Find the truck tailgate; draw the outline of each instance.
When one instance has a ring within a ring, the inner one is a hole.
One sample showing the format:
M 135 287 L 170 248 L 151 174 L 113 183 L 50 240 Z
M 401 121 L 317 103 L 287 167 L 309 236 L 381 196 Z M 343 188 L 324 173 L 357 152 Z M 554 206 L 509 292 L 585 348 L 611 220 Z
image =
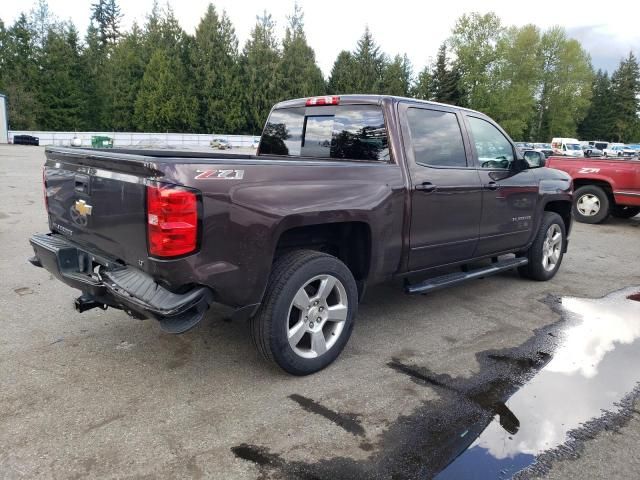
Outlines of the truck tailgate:
M 146 213 L 146 180 L 158 177 L 160 173 L 147 157 L 120 154 L 116 160 L 99 151 L 60 149 L 49 149 L 46 153 L 47 159 L 44 170 L 45 193 L 51 229 L 71 239 L 78 244 L 88 246 L 106 253 L 129 264 L 136 264 L 147 256 Z

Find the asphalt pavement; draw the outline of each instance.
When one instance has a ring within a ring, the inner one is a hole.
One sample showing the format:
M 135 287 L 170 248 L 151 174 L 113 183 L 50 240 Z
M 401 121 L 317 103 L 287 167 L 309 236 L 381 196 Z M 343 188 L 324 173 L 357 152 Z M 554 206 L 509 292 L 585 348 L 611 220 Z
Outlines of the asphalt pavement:
M 246 323 L 224 321 L 224 311 L 215 308 L 198 327 L 180 336 L 165 335 L 154 321 L 133 320 L 121 311 L 96 309 L 78 315 L 72 305 L 77 293 L 45 272 L 28 264 L 30 234 L 48 231 L 41 180 L 44 148 L 0 145 L 0 307 L 2 312 L 0 342 L 0 478 L 208 478 L 231 479 L 280 478 L 429 478 L 439 473 L 475 440 L 494 418 L 505 437 L 528 431 L 527 418 L 515 410 L 515 398 L 554 357 L 568 337 L 564 322 L 581 322 L 557 308 L 563 298 L 598 299 L 621 289 L 640 289 L 640 216 L 630 220 L 611 220 L 601 225 L 574 224 L 568 253 L 557 276 L 549 282 L 525 281 L 512 272 L 423 296 L 405 296 L 398 281 L 372 288 L 361 305 L 353 335 L 341 357 L 326 370 L 304 378 L 291 377 L 263 361 L 253 347 Z M 627 403 L 608 415 L 595 411 L 587 435 L 578 427 L 557 442 L 518 451 L 529 459 L 527 465 L 543 464 L 520 475 L 553 478 L 639 478 L 640 406 L 632 390 L 617 392 Z M 563 420 L 553 415 L 541 420 L 535 436 L 562 429 Z M 635 342 L 635 338 L 608 342 L 610 349 Z M 560 404 L 565 394 L 560 383 L 552 388 Z M 490 478 L 483 466 L 479 462 L 475 478 Z M 603 307 L 615 313 L 616 303 Z M 507 358 L 507 367 L 495 366 Z M 638 369 L 631 363 L 620 368 Z M 581 398 L 572 408 L 581 409 Z

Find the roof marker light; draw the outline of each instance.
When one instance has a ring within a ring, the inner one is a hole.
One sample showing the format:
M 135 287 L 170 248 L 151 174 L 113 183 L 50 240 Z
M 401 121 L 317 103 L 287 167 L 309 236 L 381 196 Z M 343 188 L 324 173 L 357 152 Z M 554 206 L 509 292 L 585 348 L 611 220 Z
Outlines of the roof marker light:
M 339 105 L 340 97 L 338 96 L 322 96 L 320 97 L 311 97 L 306 100 L 306 106 L 311 106 L 332 105 Z

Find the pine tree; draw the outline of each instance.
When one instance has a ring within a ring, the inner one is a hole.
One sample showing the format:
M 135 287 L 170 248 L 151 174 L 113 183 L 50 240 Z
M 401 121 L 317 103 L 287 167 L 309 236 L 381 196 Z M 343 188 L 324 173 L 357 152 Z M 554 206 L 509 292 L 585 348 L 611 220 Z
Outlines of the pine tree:
M 196 93 L 199 105 L 200 130 L 204 132 L 223 132 L 234 133 L 240 131 L 244 125 L 242 106 L 242 89 L 238 61 L 238 43 L 233 26 L 225 13 L 220 17 L 212 4 L 208 5 L 207 11 L 197 27 L 192 52 L 192 61 L 195 77 Z
M 191 90 L 187 88 L 188 82 L 184 68 L 178 57 L 159 47 L 153 54 L 145 70 L 135 104 L 135 112 L 134 117 L 137 128 L 142 131 L 158 132 L 173 131 L 182 132 L 195 130 L 197 123 L 197 101 Z
M 72 24 L 64 24 L 50 28 L 43 47 L 41 64 L 43 81 L 39 87 L 39 94 L 43 108 L 38 122 L 41 129 L 64 131 L 83 129 L 86 125 L 87 99 L 83 85 L 86 74 L 81 57 L 77 31 Z
M 282 80 L 282 95 L 286 98 L 297 98 L 324 94 L 326 88 L 322 73 L 316 62 L 314 51 L 307 43 L 304 31 L 304 18 L 302 10 L 296 2 L 294 6 L 294 12 L 292 16 L 288 17 L 289 23 L 286 29 L 283 45 L 282 61 L 280 63 L 279 76 Z
M 105 22 L 105 39 L 107 44 L 114 46 L 120 37 L 120 23 L 123 16 L 120 8 L 116 0 L 107 0 L 105 6 L 104 18 Z
M 344 94 L 357 93 L 358 89 L 356 81 L 356 69 L 355 60 L 352 54 L 348 51 L 344 50 L 340 52 L 335 61 L 331 72 L 327 87 L 328 93 L 333 94 Z
M 8 97 L 8 116 L 11 129 L 33 130 L 38 128 L 38 119 L 41 115 L 42 104 L 40 103 L 41 97 L 37 94 L 41 78 L 38 64 L 41 59 L 41 55 L 35 47 L 36 33 L 24 12 L 18 18 L 11 27 L 6 30 L 2 51 L 3 65 L 0 75 L 2 77 L 3 91 Z
M 616 116 L 614 111 L 611 81 L 607 73 L 599 69 L 593 80 L 593 95 L 591 104 L 584 119 L 578 127 L 578 133 L 580 138 L 596 140 L 609 140 L 613 138 L 613 129 Z
M 385 56 L 380 52 L 380 47 L 376 44 L 367 26 L 363 35 L 359 40 L 353 56 L 355 64 L 355 72 L 356 76 L 355 81 L 358 92 L 356 93 L 369 94 L 381 93 L 383 85 L 382 76 L 385 65 Z
M 432 100 L 432 94 L 433 90 L 432 83 L 432 74 L 430 66 L 426 65 L 420 73 L 419 73 L 416 81 L 412 88 L 411 95 L 416 98 L 426 100 Z
M 634 141 L 633 136 L 638 133 L 639 124 L 640 122 L 638 116 L 640 112 L 640 67 L 636 58 L 631 51 L 627 58 L 621 61 L 617 70 L 612 74 L 611 81 L 613 110 L 615 113 L 615 121 L 613 125 L 613 136 L 618 141 L 625 142 Z
M 104 96 L 101 124 L 108 130 L 123 131 L 135 130 L 134 116 L 136 99 L 145 70 L 146 63 L 143 57 L 143 44 L 142 33 L 135 22 L 130 32 L 124 35 L 112 49 L 109 61 L 104 66 L 103 74 Z
M 389 95 L 402 96 L 408 96 L 411 88 L 411 82 L 412 70 L 410 62 L 406 54 L 402 56 L 396 55 L 393 60 L 384 67 L 382 78 L 382 93 Z
M 255 134 L 261 131 L 263 125 L 273 104 L 283 99 L 281 88 L 282 83 L 279 77 L 278 66 L 281 57 L 278 48 L 278 43 L 274 33 L 275 26 L 270 14 L 265 11 L 262 15 L 257 17 L 257 21 L 245 45 L 241 59 L 242 73 L 242 78 L 246 93 L 244 110 L 247 118 L 247 131 Z

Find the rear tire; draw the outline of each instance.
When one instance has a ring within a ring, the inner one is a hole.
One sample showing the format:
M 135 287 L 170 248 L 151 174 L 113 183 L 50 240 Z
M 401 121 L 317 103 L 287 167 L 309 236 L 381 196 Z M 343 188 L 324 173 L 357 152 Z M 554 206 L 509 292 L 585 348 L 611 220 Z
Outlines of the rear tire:
M 603 222 L 610 215 L 610 201 L 606 192 L 600 187 L 596 185 L 586 185 L 577 189 L 574 193 L 574 202 L 572 210 L 576 220 L 583 223 L 594 224 Z
M 345 264 L 336 257 L 316 251 L 302 250 L 285 254 L 274 263 L 262 305 L 251 321 L 252 338 L 257 348 L 266 359 L 275 363 L 288 373 L 295 375 L 307 375 L 325 368 L 337 358 L 345 346 L 352 332 L 358 304 L 358 295 L 356 283 L 351 272 Z
M 633 218 L 640 213 L 640 207 L 627 206 L 619 205 L 614 205 L 611 210 L 611 215 L 616 218 L 625 219 Z
M 564 222 L 558 213 L 545 211 L 539 230 L 530 248 L 522 255 L 528 258 L 529 262 L 527 265 L 518 268 L 518 272 L 522 277 L 539 281 L 547 281 L 554 277 L 560 267 L 566 245 L 566 231 Z

